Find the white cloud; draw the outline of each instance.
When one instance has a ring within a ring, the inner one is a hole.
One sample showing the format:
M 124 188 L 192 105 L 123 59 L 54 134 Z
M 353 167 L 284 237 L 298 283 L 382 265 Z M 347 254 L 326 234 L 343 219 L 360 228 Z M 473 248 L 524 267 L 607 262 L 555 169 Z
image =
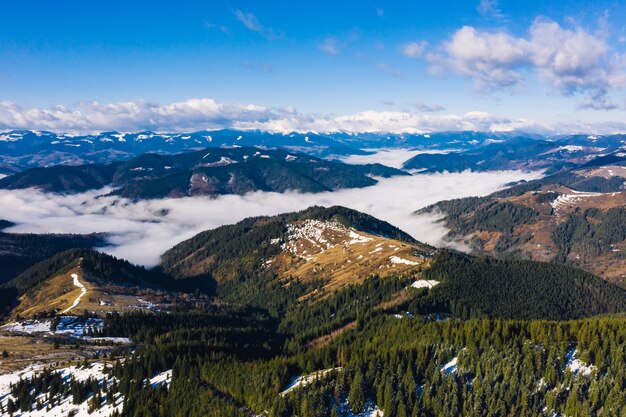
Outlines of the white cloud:
M 470 26 L 465 26 L 454 33 L 451 38 L 440 45 L 440 52 L 427 54 L 431 72 L 436 74 L 451 71 L 472 79 L 478 90 L 513 89 L 523 87 L 525 80 L 525 73 L 529 71 L 534 73 L 553 90 L 564 95 L 581 94 L 585 96 L 584 106 L 588 108 L 607 109 L 615 107 L 607 96 L 607 92 L 613 89 L 623 89 L 626 85 L 626 73 L 623 69 L 624 57 L 610 48 L 603 31 L 592 33 L 580 27 L 564 28 L 556 22 L 545 18 L 536 18 L 529 29 L 527 37 L 516 37 L 502 30 L 492 31 L 482 31 Z
M 61 105 L 45 108 L 24 108 L 15 103 L 7 101 L 0 101 L 0 128 L 36 129 L 69 132 L 84 132 L 108 130 L 183 130 L 193 128 L 218 128 L 246 121 L 262 122 L 277 116 L 273 110 L 258 105 L 239 105 L 221 104 L 212 99 L 200 98 L 161 105 L 140 100 L 114 103 L 83 102 L 71 107 Z
M 422 40 L 418 42 L 409 42 L 403 45 L 402 50 L 404 55 L 410 58 L 414 58 L 421 57 L 423 54 L 427 45 L 427 42 Z
M 308 194 L 289 193 L 285 194 L 259 192 L 241 196 L 230 195 L 217 198 L 191 198 L 152 200 L 135 202 L 113 197 L 94 198 L 101 193 L 95 192 L 73 195 L 55 195 L 33 190 L 0 190 L 0 217 L 19 224 L 8 231 L 42 233 L 81 233 L 102 232 L 111 233 L 110 246 L 104 251 L 139 264 L 152 265 L 158 263 L 159 255 L 177 243 L 202 231 L 238 221 L 249 216 L 269 215 L 303 209 L 312 205 L 342 205 L 368 213 L 394 224 L 418 239 L 438 246 L 446 232 L 442 225 L 434 222 L 435 218 L 413 216 L 412 211 L 444 199 L 488 194 L 514 180 L 537 178 L 539 173 L 506 172 L 421 175 L 383 179 L 377 185 L 361 189 L 342 190 L 330 193 Z
M 517 69 L 527 63 L 527 41 L 515 38 L 504 32 L 482 32 L 470 26 L 465 26 L 454 33 L 450 40 L 443 43 L 444 55 L 430 54 L 426 56 L 431 65 L 431 71 L 436 73 L 448 69 L 473 79 L 477 88 L 481 90 L 487 89 L 511 87 L 520 83 L 523 79 Z
M 206 97 L 165 104 L 152 103 L 141 100 L 115 103 L 83 102 L 72 106 L 59 105 L 46 108 L 26 108 L 9 101 L 0 101 L 0 130 L 23 129 L 45 130 L 54 132 L 80 134 L 114 130 L 121 131 L 137 131 L 150 130 L 158 132 L 179 132 L 228 128 L 243 130 L 257 129 L 274 132 L 370 132 L 413 133 L 468 130 L 481 131 L 520 131 L 544 134 L 565 134 L 574 133 L 609 134 L 626 132 L 626 122 L 608 121 L 588 123 L 574 120 L 555 124 L 542 123 L 531 119 L 504 117 L 481 111 L 473 111 L 462 114 L 443 114 L 440 106 L 415 103 L 416 111 L 376 111 L 372 110 L 343 115 L 321 114 L 302 114 L 292 107 L 270 108 L 252 104 L 225 104 Z M 598 97 L 592 105 L 598 105 L 604 97 Z M 610 100 L 602 105 L 610 106 Z
M 417 133 L 433 131 L 468 130 L 479 130 L 483 131 L 520 129 L 536 132 L 552 132 L 554 128 L 530 120 L 498 117 L 485 112 L 470 112 L 462 115 L 450 114 L 421 114 L 405 111 L 367 111 L 346 115 L 328 115 L 300 114 L 294 108 L 273 109 L 251 104 L 223 104 L 211 99 L 203 98 L 165 104 L 136 101 L 113 103 L 85 102 L 72 106 L 55 106 L 47 108 L 25 108 L 8 101 L 0 101 L 0 129 L 35 129 L 66 133 L 88 133 L 111 130 L 126 131 L 152 130 L 169 132 L 227 128 L 247 130 L 258 129 L 276 132 L 307 131 L 329 132 L 333 131 Z M 422 107 L 421 112 L 439 110 L 437 106 Z
M 354 164 L 360 164 L 379 163 L 388 166 L 398 168 L 402 168 L 404 162 L 416 155 L 426 153 L 446 153 L 450 151 L 432 150 L 420 150 L 397 148 L 380 149 L 362 149 L 365 151 L 371 152 L 371 154 L 363 155 L 351 155 L 338 158 L 345 163 Z
M 240 21 L 246 28 L 250 30 L 258 33 L 269 40 L 276 40 L 282 38 L 283 34 L 277 34 L 273 28 L 264 26 L 261 24 L 255 14 L 251 13 L 247 13 L 240 10 L 241 9 L 236 9 L 233 13 L 238 21 Z
M 323 42 L 319 44 L 319 50 L 331 56 L 335 56 L 339 54 L 341 50 L 341 47 L 338 41 L 333 37 L 327 37 Z

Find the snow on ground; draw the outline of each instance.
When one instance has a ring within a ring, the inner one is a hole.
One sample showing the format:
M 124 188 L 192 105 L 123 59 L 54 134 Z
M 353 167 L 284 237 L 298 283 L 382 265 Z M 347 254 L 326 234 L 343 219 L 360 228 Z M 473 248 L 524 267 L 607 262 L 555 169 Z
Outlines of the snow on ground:
M 89 328 L 100 331 L 103 327 L 104 323 L 102 319 L 96 318 L 89 318 L 85 319 L 81 317 L 68 315 L 69 316 L 61 316 L 55 331 L 51 331 L 51 319 L 33 320 L 28 320 L 21 322 L 16 322 L 10 323 L 0 326 L 0 330 L 9 332 L 34 334 L 39 333 L 44 333 L 65 335 L 75 337 L 85 337 Z M 88 338 L 92 340 L 104 340 L 111 339 L 111 341 L 121 342 L 122 339 L 127 340 L 126 338 Z
M 453 359 L 441 367 L 441 371 L 445 373 L 446 376 L 456 374 L 457 370 L 457 367 L 458 357 L 454 357 Z
M 576 348 L 571 348 L 566 355 L 566 361 L 564 369 L 568 369 L 576 376 L 580 375 L 585 376 L 589 375 L 596 369 L 594 365 L 589 365 L 576 358 L 576 354 L 577 352 Z
M 130 338 L 122 337 L 90 337 L 86 336 L 81 339 L 83 339 L 88 341 L 99 342 L 104 342 L 116 344 L 132 344 L 132 340 Z
M 414 261 L 409 260 L 396 256 L 391 256 L 389 258 L 392 264 L 398 264 L 415 265 L 419 265 L 419 263 Z
M 567 146 L 561 146 L 556 149 L 559 150 L 564 150 L 568 152 L 573 152 L 582 151 L 584 148 L 581 146 L 569 145 L 565 145 Z
M 338 371 L 342 369 L 340 366 L 336 368 L 331 368 L 314 372 L 310 374 L 301 376 L 293 377 L 290 382 L 285 388 L 279 395 L 284 396 L 293 390 L 298 388 L 309 384 L 320 378 L 321 378 L 334 371 Z
M 439 284 L 439 281 L 433 280 L 417 280 L 411 284 L 411 287 L 416 288 L 429 288 L 429 289 Z
M 62 316 L 56 329 L 56 334 L 64 334 L 76 337 L 85 336 L 89 328 L 99 331 L 103 329 L 104 323 L 103 319 L 91 318 L 84 319 L 80 317 L 72 316 Z
M 40 394 L 38 398 L 44 405 L 44 409 L 27 412 L 23 412 L 19 411 L 14 413 L 14 417 L 41 417 L 73 415 L 77 417 L 106 417 L 111 415 L 115 411 L 121 412 L 123 404 L 123 399 L 120 394 L 116 394 L 113 404 L 106 404 L 106 392 L 103 392 L 103 404 L 97 409 L 90 414 L 88 411 L 88 400 L 80 404 L 73 404 L 71 395 L 63 399 L 56 405 L 49 410 L 46 410 L 47 403 L 45 394 Z M 69 381 L 72 377 L 77 381 L 85 381 L 91 377 L 99 381 L 101 387 L 107 386 L 113 383 L 113 378 L 104 373 L 104 363 L 94 363 L 87 367 L 79 366 L 72 366 L 60 369 L 57 372 L 62 376 L 64 380 Z M 13 397 L 10 394 L 10 384 L 19 381 L 20 378 L 30 378 L 41 370 L 28 370 L 17 372 L 12 374 L 0 375 L 0 401 L 5 408 L 8 399 Z
M 204 166 L 211 167 L 224 166 L 237 163 L 237 161 L 230 159 L 232 158 L 222 156 L 219 161 L 205 164 Z M 210 155 L 210 153 L 206 155 L 205 156 Z
M 72 395 L 62 399 L 57 405 L 46 411 L 47 402 L 45 393 L 37 397 L 45 407 L 40 410 L 35 409 L 29 412 L 15 412 L 13 417 L 43 417 L 72 415 L 76 417 L 108 417 L 116 411 L 121 412 L 123 407 L 123 396 L 119 393 L 115 393 L 113 404 L 107 404 L 106 391 L 102 390 L 103 402 L 101 406 L 89 414 L 88 403 L 91 396 L 84 402 L 80 404 L 73 404 Z M 81 365 L 76 365 L 56 370 L 64 380 L 69 381 L 72 377 L 77 381 L 85 381 L 91 378 L 98 380 L 102 388 L 110 385 L 117 379 L 105 373 L 105 363 L 97 362 L 87 366 Z M 13 398 L 10 394 L 10 386 L 22 379 L 30 378 L 42 371 L 44 367 L 30 367 L 30 368 L 9 374 L 0 375 L 0 402 L 5 408 L 9 398 Z M 173 371 L 169 370 L 159 374 L 147 381 L 153 388 L 165 383 L 168 388 Z
M 78 275 L 74 273 L 75 274 L 70 274 L 73 279 L 73 285 L 81 289 L 80 295 L 76 298 L 71 306 L 63 311 L 62 314 L 68 313 L 70 311 L 78 306 L 82 298 L 86 293 L 87 291 L 84 285 L 79 281 L 78 276 Z
M 575 201 L 586 198 L 591 198 L 604 195 L 602 193 L 580 192 L 571 190 L 573 194 L 561 194 L 553 201 L 550 204 L 555 211 L 560 208 L 577 203 Z
M 50 330 L 50 320 L 29 320 L 21 322 L 14 322 L 10 323 L 0 326 L 0 330 L 12 332 L 32 333 L 49 332 Z
M 172 370 L 167 370 L 157 375 L 149 380 L 149 384 L 153 387 L 156 387 L 162 384 L 165 384 L 167 388 L 168 387 L 169 387 L 171 381 L 172 375 Z
M 349 239 L 348 243 L 349 245 L 356 244 L 366 243 L 373 240 L 373 238 L 368 237 L 361 235 L 357 233 L 353 230 L 351 229 L 349 232 L 350 241 Z
M 315 252 L 320 253 L 325 251 L 345 242 L 345 236 L 349 237 L 347 245 L 360 244 L 371 242 L 372 238 L 359 234 L 353 229 L 345 226 L 335 221 L 321 221 L 312 219 L 308 219 L 302 222 L 287 224 L 286 241 L 282 244 L 282 249 L 295 255 L 311 259 L 311 255 L 305 256 L 303 241 L 308 241 L 315 248 Z M 334 243 L 337 241 L 341 243 Z

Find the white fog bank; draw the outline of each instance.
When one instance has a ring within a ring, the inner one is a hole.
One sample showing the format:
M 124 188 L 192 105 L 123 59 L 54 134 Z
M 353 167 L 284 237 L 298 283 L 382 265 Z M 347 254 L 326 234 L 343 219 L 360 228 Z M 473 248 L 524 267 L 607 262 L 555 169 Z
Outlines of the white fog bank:
M 0 219 L 10 220 L 18 224 L 6 231 L 24 233 L 82 233 L 105 232 L 110 234 L 109 242 L 111 246 L 104 248 L 105 252 L 132 262 L 149 266 L 157 264 L 162 253 L 181 241 L 189 238 L 201 231 L 236 222 L 250 216 L 269 215 L 304 209 L 313 205 L 331 206 L 340 205 L 362 211 L 389 222 L 407 232 L 417 239 L 439 247 L 447 230 L 432 216 L 416 216 L 412 214 L 415 210 L 442 200 L 462 197 L 487 195 L 514 181 L 541 178 L 541 172 L 502 171 L 482 173 L 467 172 L 420 175 L 382 179 L 375 186 L 314 194 L 256 192 L 241 196 L 230 195 L 217 198 L 189 198 L 152 200 L 135 202 L 115 197 L 96 197 L 103 194 L 103 190 L 72 195 L 58 195 L 32 190 L 0 190 Z

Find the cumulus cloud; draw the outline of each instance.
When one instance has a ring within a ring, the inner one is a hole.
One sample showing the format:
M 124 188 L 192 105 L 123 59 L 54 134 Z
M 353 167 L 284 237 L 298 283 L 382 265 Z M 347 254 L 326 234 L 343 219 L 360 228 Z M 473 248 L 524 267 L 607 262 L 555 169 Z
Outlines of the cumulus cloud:
M 0 128 L 17 128 L 72 132 L 85 132 L 103 130 L 183 130 L 196 127 L 205 128 L 217 128 L 241 122 L 252 121 L 262 122 L 276 117 L 275 111 L 261 106 L 253 105 L 223 104 L 207 97 L 162 105 L 141 100 L 115 103 L 83 102 L 73 106 L 58 105 L 46 108 L 26 108 L 9 101 L 0 101 Z
M 420 41 L 418 42 L 409 42 L 403 45 L 402 50 L 404 55 L 410 58 L 414 58 L 421 57 L 423 54 L 427 45 L 427 41 Z
M 477 88 L 481 90 L 497 88 L 511 87 L 519 84 L 523 79 L 517 69 L 527 63 L 526 40 L 518 39 L 504 32 L 482 32 L 470 26 L 465 26 L 453 34 L 451 38 L 442 45 L 444 54 L 428 54 L 427 59 L 431 65 L 431 72 L 438 73 L 448 69 L 473 79 Z
M 376 132 L 415 133 L 457 130 L 507 131 L 517 129 L 536 132 L 552 132 L 552 127 L 530 120 L 505 118 L 482 112 L 469 112 L 461 115 L 451 114 L 423 114 L 424 112 L 441 110 L 436 106 L 423 107 L 420 114 L 406 111 L 367 111 L 346 115 L 302 114 L 291 108 L 269 108 L 252 104 L 223 104 L 207 97 L 165 104 L 153 103 L 139 100 L 115 103 L 84 102 L 71 106 L 54 106 L 46 108 L 26 108 L 9 101 L 0 101 L 0 129 L 35 129 L 66 133 L 88 133 L 113 130 L 124 131 L 135 131 L 148 130 L 169 132 L 227 128 L 247 130 L 258 129 L 276 132 L 308 131 L 327 132 L 345 131 L 350 132 Z
M 607 92 L 611 89 L 622 89 L 626 84 L 626 73 L 623 68 L 624 57 L 610 47 L 603 31 L 592 33 L 580 27 L 566 28 L 551 20 L 544 18 L 536 18 L 532 24 L 526 37 L 516 37 L 502 30 L 492 31 L 482 31 L 468 25 L 458 30 L 446 41 L 440 45 L 440 52 L 427 54 L 426 58 L 430 65 L 431 72 L 438 74 L 449 70 L 472 79 L 479 90 L 509 89 L 514 90 L 523 86 L 525 81 L 525 72 L 533 72 L 555 92 L 565 95 L 583 94 L 587 108 L 606 109 L 615 107 L 607 97 Z
M 250 30 L 258 33 L 269 40 L 276 40 L 282 38 L 283 34 L 277 34 L 273 28 L 262 25 L 255 14 L 251 13 L 244 12 L 237 8 L 233 13 L 238 21 L 240 21 L 246 28 Z
M 379 184 L 371 187 L 316 194 L 278 193 L 257 192 L 241 196 L 223 196 L 216 199 L 202 198 L 164 199 L 133 202 L 115 197 L 96 197 L 102 193 L 92 192 L 74 195 L 55 195 L 33 190 L 0 190 L 0 217 L 19 224 L 8 231 L 42 233 L 81 233 L 102 232 L 109 233 L 109 245 L 104 251 L 133 262 L 149 266 L 158 263 L 160 254 L 182 240 L 189 238 L 201 231 L 236 222 L 250 216 L 269 215 L 303 209 L 312 205 L 342 205 L 368 213 L 394 224 L 418 239 L 439 246 L 447 230 L 433 217 L 421 217 L 411 214 L 415 210 L 443 199 L 488 194 L 515 180 L 537 178 L 539 173 L 522 173 L 517 170 L 503 172 L 418 175 L 380 180 Z

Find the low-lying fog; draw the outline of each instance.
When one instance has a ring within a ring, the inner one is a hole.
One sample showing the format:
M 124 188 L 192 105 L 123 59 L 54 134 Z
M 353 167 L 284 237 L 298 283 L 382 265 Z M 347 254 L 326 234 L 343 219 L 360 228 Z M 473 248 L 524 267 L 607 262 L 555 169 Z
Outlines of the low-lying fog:
M 381 179 L 377 185 L 365 188 L 313 194 L 255 192 L 244 196 L 227 195 L 216 199 L 202 198 L 163 199 L 134 202 L 114 197 L 98 197 L 103 191 L 69 195 L 55 195 L 33 190 L 0 190 L 0 218 L 19 223 L 6 231 L 13 232 L 52 233 L 82 233 L 105 232 L 110 234 L 109 245 L 104 251 L 132 262 L 149 266 L 158 264 L 160 254 L 182 240 L 189 238 L 201 231 L 236 222 L 250 216 L 268 215 L 304 209 L 312 205 L 342 205 L 365 212 L 396 225 L 419 240 L 438 246 L 446 231 L 434 216 L 417 216 L 412 214 L 415 210 L 441 200 L 461 197 L 486 195 L 513 181 L 541 177 L 539 172 L 502 171 L 486 173 L 445 173 Z

